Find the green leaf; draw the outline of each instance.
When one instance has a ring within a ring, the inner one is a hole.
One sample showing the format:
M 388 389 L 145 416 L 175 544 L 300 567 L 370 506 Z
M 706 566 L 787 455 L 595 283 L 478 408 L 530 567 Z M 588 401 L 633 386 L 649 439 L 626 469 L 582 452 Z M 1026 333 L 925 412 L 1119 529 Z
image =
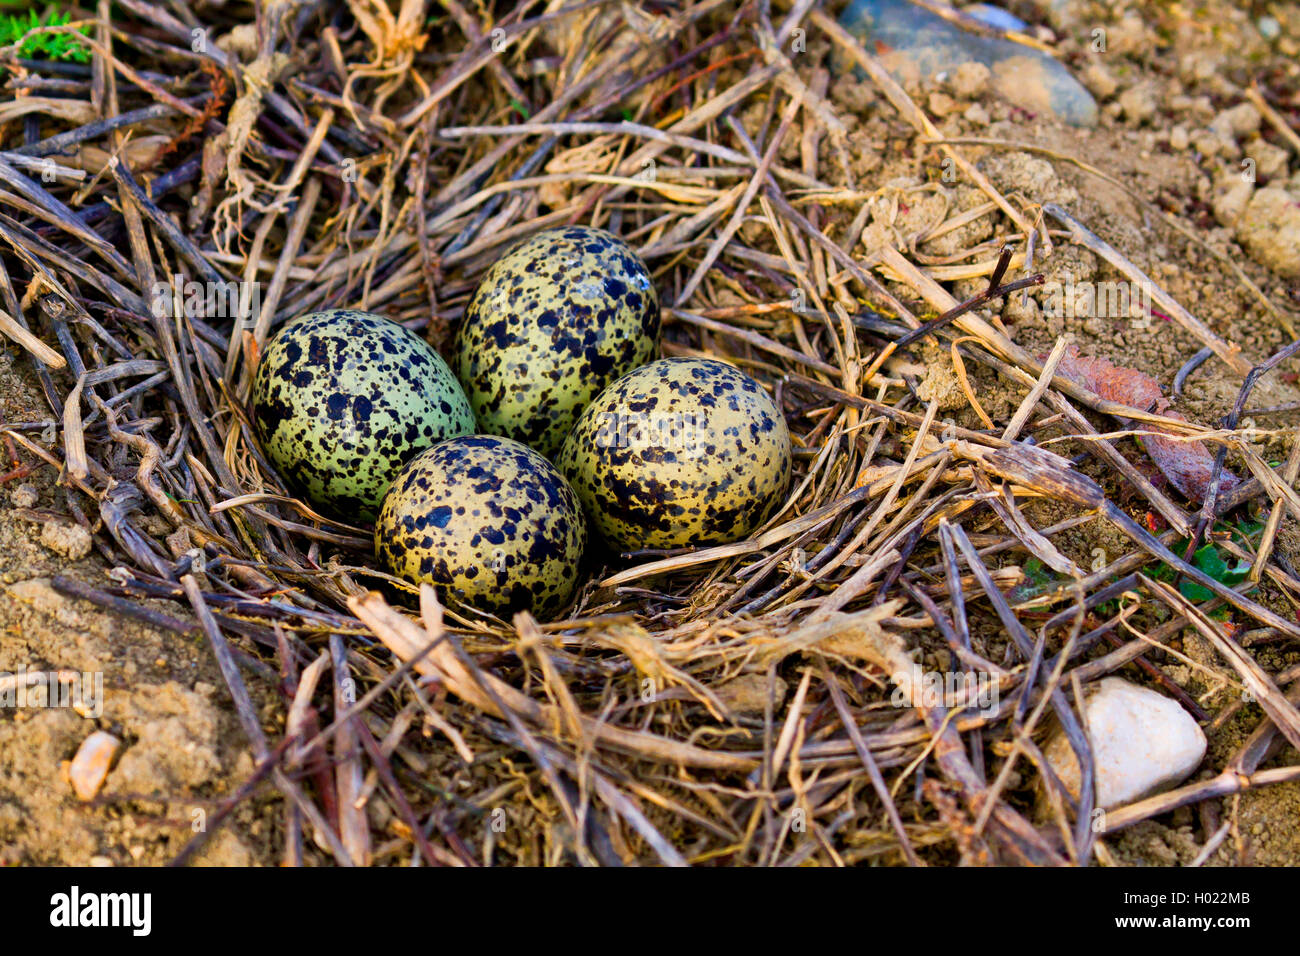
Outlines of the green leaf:
M 1250 570 L 1250 562 L 1234 558 L 1232 563 L 1213 541 L 1205 544 L 1194 553 L 1191 563 L 1205 575 L 1231 588 L 1246 578 Z M 1242 519 L 1235 528 L 1222 522 L 1215 528 L 1216 532 L 1229 534 L 1238 537 L 1247 545 L 1263 528 L 1263 523 Z M 1213 598 L 1213 592 L 1201 585 L 1185 579 L 1178 584 L 1180 593 L 1191 602 L 1203 602 Z M 1156 579 L 1169 582 L 1180 576 L 1175 570 L 1162 562 L 1155 571 Z M 1171 549 L 1180 556 L 1187 547 L 1187 540 L 1181 540 Z
M 1051 590 L 1055 584 L 1056 578 L 1043 564 L 1037 557 L 1030 557 L 1023 565 L 1021 570 L 1024 576 L 1022 583 L 1015 588 L 1012 593 L 1014 601 L 1023 601 Z
M 1249 574 L 1251 567 L 1249 562 L 1242 560 L 1228 568 L 1221 580 L 1225 584 L 1229 586 L 1234 586 L 1244 580 Z
M 1222 581 L 1228 570 L 1228 566 L 1219 553 L 1217 548 L 1211 543 L 1204 546 L 1195 553 L 1193 562 L 1196 567 L 1210 577 L 1218 581 Z

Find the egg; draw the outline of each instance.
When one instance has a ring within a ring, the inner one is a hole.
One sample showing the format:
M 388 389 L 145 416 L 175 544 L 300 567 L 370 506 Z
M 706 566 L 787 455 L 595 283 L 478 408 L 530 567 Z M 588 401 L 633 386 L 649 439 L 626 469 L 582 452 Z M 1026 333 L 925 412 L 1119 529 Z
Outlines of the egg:
M 633 371 L 608 387 L 582 414 L 556 462 L 562 472 L 570 479 L 591 521 L 608 542 L 625 550 L 683 547 L 727 543 L 746 538 L 769 516 L 788 488 L 792 464 L 791 440 L 783 414 L 759 383 L 730 365 L 712 359 L 664 358 Z
M 468 401 L 445 360 L 428 344 L 407 329 L 379 315 L 343 309 L 308 314 L 290 322 L 267 343 L 255 373 L 252 392 L 252 417 L 257 437 L 268 458 L 293 489 L 324 510 L 346 520 L 373 520 L 390 482 L 408 459 L 439 441 L 474 431 L 474 419 Z
M 375 525 L 375 549 L 380 562 L 394 574 L 413 583 L 429 582 L 442 591 L 484 610 L 500 612 L 527 610 L 547 615 L 565 606 L 574 591 L 586 538 L 586 523 L 574 490 L 552 464 L 535 451 L 509 438 L 478 435 L 450 439 L 429 449 L 411 461 L 392 484 Z
M 659 298 L 646 265 L 629 245 L 607 232 L 583 225 L 543 230 L 510 251 L 486 272 L 469 303 L 454 346 L 453 366 L 466 391 L 482 432 L 511 437 L 553 457 L 586 405 L 612 381 L 655 357 L 660 328 Z

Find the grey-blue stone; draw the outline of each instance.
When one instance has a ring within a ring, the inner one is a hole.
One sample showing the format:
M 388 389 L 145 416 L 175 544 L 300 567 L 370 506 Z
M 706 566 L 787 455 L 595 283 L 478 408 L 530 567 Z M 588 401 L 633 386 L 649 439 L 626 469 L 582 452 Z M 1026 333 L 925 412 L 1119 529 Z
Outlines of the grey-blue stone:
M 1038 50 L 1011 41 L 969 33 L 907 0 L 855 0 L 842 15 L 841 23 L 875 53 L 895 77 L 904 81 L 909 75 L 931 82 L 936 75 L 952 71 L 965 62 L 981 62 L 992 71 L 991 87 L 1010 102 L 1030 112 L 1048 112 L 1075 126 L 1094 126 L 1097 120 L 1097 102 L 1063 65 Z
M 985 23 L 1003 30 L 1021 32 L 1026 32 L 1028 28 L 1026 23 L 1002 8 L 992 4 L 978 3 L 962 8 L 961 12 Z

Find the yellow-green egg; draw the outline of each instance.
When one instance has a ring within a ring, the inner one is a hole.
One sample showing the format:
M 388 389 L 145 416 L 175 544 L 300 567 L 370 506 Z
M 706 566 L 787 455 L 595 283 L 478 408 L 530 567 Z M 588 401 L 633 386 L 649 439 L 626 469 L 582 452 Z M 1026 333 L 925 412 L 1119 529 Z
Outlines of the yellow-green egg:
M 514 248 L 487 271 L 469 302 L 454 348 L 453 367 L 464 386 L 482 431 L 514 438 L 550 456 L 558 450 L 582 410 L 608 383 L 655 357 L 660 329 L 659 299 L 647 267 L 635 251 L 610 233 L 584 225 L 543 230 Z
M 711 359 L 665 358 L 641 367 L 613 383 L 588 406 L 564 445 L 556 464 L 572 483 L 591 521 L 607 541 L 624 550 L 689 547 L 733 542 L 748 537 L 771 513 L 787 491 L 792 465 L 791 441 L 784 416 L 760 384 L 730 365 Z
M 443 441 L 411 461 L 395 480 L 386 497 L 375 525 L 375 549 L 382 566 L 412 583 L 430 582 L 444 593 L 485 610 L 499 612 L 529 610 L 546 616 L 565 606 L 573 593 L 586 540 L 586 523 L 574 491 L 554 466 L 535 451 L 506 437 L 475 435 Z
M 474 430 L 474 418 L 466 397 L 446 362 L 432 347 L 406 328 L 381 316 L 353 310 L 339 309 L 308 314 L 290 322 L 268 342 L 255 373 L 252 394 L 253 423 L 259 440 L 270 461 L 295 491 L 333 515 L 352 521 L 373 519 L 391 481 L 408 460 L 433 444 Z

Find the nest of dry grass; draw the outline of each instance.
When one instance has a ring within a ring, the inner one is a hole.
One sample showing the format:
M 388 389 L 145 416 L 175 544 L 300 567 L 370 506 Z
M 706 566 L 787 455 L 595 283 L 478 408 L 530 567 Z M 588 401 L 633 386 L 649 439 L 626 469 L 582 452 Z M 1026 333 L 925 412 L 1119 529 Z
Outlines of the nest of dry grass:
M 997 238 L 967 251 L 945 278 L 988 278 L 989 293 L 961 307 L 914 259 L 915 238 L 863 255 L 859 242 L 876 191 L 854 181 L 843 127 L 825 99 L 830 55 L 857 65 L 919 136 L 937 136 L 925 115 L 816 1 L 777 12 L 766 3 L 560 2 L 476 9 L 452 0 L 190 5 L 106 0 L 84 15 L 88 65 L 4 61 L 19 97 L 0 107 L 10 147 L 0 158 L 0 300 L 4 333 L 28 352 L 52 419 L 3 426 L 19 471 L 48 464 L 76 491 L 112 569 L 100 588 L 60 579 L 63 591 L 182 633 L 194 625 L 146 608 L 142 597 L 186 603 L 212 646 L 258 766 L 209 826 L 264 786 L 283 793 L 285 861 L 321 853 L 341 863 L 599 862 L 604 863 L 1088 862 L 1103 835 L 1174 807 L 1259 784 L 1260 739 L 1296 738 L 1300 717 L 1271 677 L 1207 613 L 1228 601 L 1253 625 L 1293 639 L 1300 629 L 1243 588 L 1197 606 L 1142 573 L 1158 562 L 1192 573 L 1170 543 L 1204 535 L 1214 514 L 1266 493 L 1274 519 L 1252 559 L 1260 588 L 1295 590 L 1298 582 L 1272 558 L 1272 538 L 1295 493 L 1266 466 L 1229 498 L 1212 492 L 1199 516 L 1154 488 L 1078 408 L 1171 424 L 1052 376 L 1065 342 L 1044 361 L 1015 345 L 981 307 L 1063 240 L 1108 248 L 1077 222 L 1053 231 L 1037 206 L 999 194 L 955 145 L 936 146 L 996 205 Z M 444 346 L 483 270 L 513 242 L 540 228 L 577 221 L 608 228 L 642 250 L 665 298 L 665 355 L 711 355 L 736 363 L 772 389 L 796 436 L 796 477 L 785 505 L 752 540 L 680 554 L 626 555 L 594 568 L 564 621 L 498 620 L 420 594 L 418 613 L 380 597 L 365 530 L 325 521 L 289 496 L 255 446 L 246 410 L 251 372 L 266 336 L 292 315 L 339 305 L 387 313 Z M 1095 826 L 1090 768 L 1076 798 L 1046 769 L 1039 743 L 1051 723 L 1086 757 L 1079 707 L 1084 685 L 1156 650 L 1188 626 L 1206 633 L 1268 713 L 1254 739 L 1221 775 L 1109 814 Z M 1087 452 L 1130 477 L 1171 530 L 1155 536 L 1066 461 L 1023 440 L 1055 430 L 1088 437 Z M 1098 514 L 1130 537 L 1133 551 L 1089 572 L 1062 555 L 1051 536 Z M 963 394 L 985 427 L 957 428 L 918 392 L 921 347 L 951 355 Z M 229 316 L 153 290 L 171 281 L 258 290 L 257 306 Z M 927 698 L 925 668 L 990 675 L 998 706 Z M 1020 388 L 1024 399 L 1009 421 L 987 419 L 970 376 L 992 368 Z M 1222 431 L 1179 422 L 1174 430 L 1248 456 L 1230 421 Z M 1173 313 L 1213 352 L 1243 373 L 1250 365 L 1191 316 Z M 1035 527 L 1023 507 L 1048 496 L 1076 512 L 1055 527 Z M 1031 556 L 1059 573 L 1050 586 L 1026 597 L 1022 563 Z M 285 722 L 265 725 L 253 694 L 280 695 Z M 1153 627 L 1142 602 L 1167 604 L 1173 617 Z

